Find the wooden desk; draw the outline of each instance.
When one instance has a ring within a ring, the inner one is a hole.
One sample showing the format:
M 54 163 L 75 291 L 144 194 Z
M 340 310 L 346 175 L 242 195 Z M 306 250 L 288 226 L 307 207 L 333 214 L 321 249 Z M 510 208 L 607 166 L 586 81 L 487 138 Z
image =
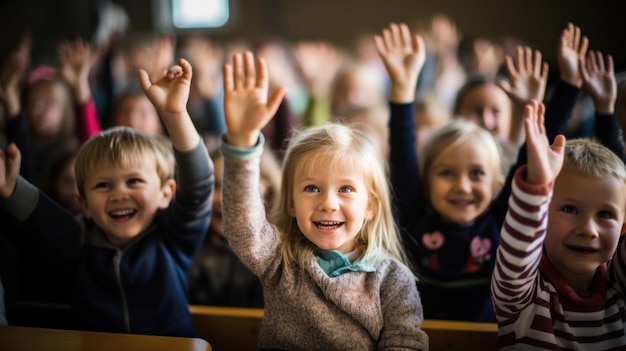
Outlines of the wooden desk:
M 68 330 L 11 326 L 0 326 L 0 351 L 25 351 L 44 350 L 67 351 L 149 351 L 173 350 L 180 351 L 210 351 L 211 347 L 207 341 L 199 338 L 189 338 L 126 334 L 91 332 Z
M 252 351 L 256 349 L 264 309 L 219 307 L 211 306 L 190 305 L 190 310 L 200 337 L 210 341 L 214 351 L 248 350 Z M 473 351 L 477 350 L 486 351 L 497 350 L 497 323 L 484 323 L 457 321 L 425 320 L 421 328 L 429 335 L 430 350 L 465 351 Z

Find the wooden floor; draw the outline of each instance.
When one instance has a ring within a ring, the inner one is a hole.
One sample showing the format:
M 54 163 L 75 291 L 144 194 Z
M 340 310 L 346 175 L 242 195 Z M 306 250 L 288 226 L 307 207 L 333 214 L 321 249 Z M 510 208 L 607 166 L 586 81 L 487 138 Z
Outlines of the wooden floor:
M 192 305 L 190 308 L 200 336 L 211 344 L 212 350 L 216 351 L 249 350 L 255 350 L 263 314 L 263 309 L 234 308 Z M 447 350 L 470 351 L 479 350 L 484 351 L 497 350 L 497 325 L 493 323 L 482 323 L 434 320 L 426 320 L 422 327 L 429 336 L 430 344 L 430 350 Z

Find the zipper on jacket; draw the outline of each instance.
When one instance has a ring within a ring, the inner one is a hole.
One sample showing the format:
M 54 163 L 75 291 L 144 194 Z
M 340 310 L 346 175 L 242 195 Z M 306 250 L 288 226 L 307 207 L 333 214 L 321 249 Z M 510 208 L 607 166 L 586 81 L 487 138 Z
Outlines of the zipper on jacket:
M 113 258 L 113 262 L 116 280 L 119 288 L 122 300 L 123 307 L 124 321 L 125 328 L 127 333 L 131 333 L 130 321 L 127 300 L 121 278 L 120 266 L 122 255 L 122 251 L 117 251 Z

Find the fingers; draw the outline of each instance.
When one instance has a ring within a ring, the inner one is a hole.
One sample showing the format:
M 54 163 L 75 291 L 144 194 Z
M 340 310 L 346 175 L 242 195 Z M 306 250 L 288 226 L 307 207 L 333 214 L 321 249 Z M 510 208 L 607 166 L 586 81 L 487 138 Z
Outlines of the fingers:
M 178 62 L 182 70 L 182 77 L 185 79 L 191 79 L 193 74 L 193 70 L 191 65 L 186 59 L 182 58 L 180 58 Z
M 152 86 L 152 82 L 151 82 L 147 72 L 143 69 L 139 69 L 138 72 L 138 79 L 141 87 L 144 92 L 147 92 L 150 88 Z
M 243 76 L 245 80 L 242 85 L 247 89 L 253 89 L 256 85 L 256 72 L 254 56 L 251 52 L 248 51 L 244 53 L 244 67 L 245 71 Z M 258 59 L 261 60 L 263 59 Z
M 403 47 L 409 47 L 413 44 L 413 40 L 412 40 L 409 28 L 405 23 L 401 23 L 399 26 L 400 34 L 399 36 L 401 40 L 400 41 L 400 45 Z M 412 47 L 415 49 L 415 46 Z
M 227 63 L 223 65 L 223 80 L 224 88 L 225 92 L 234 90 L 233 68 L 233 66 L 232 65 Z
M 424 40 L 422 36 L 420 35 L 414 35 L 413 38 L 413 44 L 412 42 L 413 47 L 413 51 L 416 52 L 423 51 L 425 47 Z
M 267 104 L 268 115 L 272 116 L 275 115 L 275 114 L 279 107 L 287 91 L 283 88 L 277 88 L 270 97 Z
M 563 155 L 566 142 L 566 139 L 564 135 L 558 134 L 555 138 L 551 147 L 553 151 L 558 152 L 558 153 Z
M 252 86 L 257 88 L 261 88 L 267 90 L 269 85 L 269 74 L 267 65 L 267 61 L 263 58 L 259 57 L 257 58 L 258 72 L 256 82 L 251 82 Z M 252 63 L 251 71 L 252 70 L 254 71 L 254 64 Z
M 243 58 L 241 54 L 235 54 L 233 57 L 233 61 L 232 66 L 233 68 L 234 90 L 240 90 L 243 88 L 244 76 L 243 62 Z

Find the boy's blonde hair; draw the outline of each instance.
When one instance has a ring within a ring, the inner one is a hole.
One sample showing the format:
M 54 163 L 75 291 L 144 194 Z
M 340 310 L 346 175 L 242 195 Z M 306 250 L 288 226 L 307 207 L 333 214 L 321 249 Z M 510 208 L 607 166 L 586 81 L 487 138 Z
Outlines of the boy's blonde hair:
M 86 178 L 95 170 L 109 166 L 128 168 L 133 165 L 153 162 L 162 185 L 167 181 L 175 178 L 175 162 L 171 142 L 165 137 L 159 137 L 151 136 L 139 130 L 121 126 L 107 129 L 93 136 L 82 146 L 77 156 L 75 164 L 75 173 L 78 190 L 81 197 L 85 199 L 85 191 L 84 187 Z
M 368 198 L 374 205 L 373 217 L 365 221 L 361 230 L 357 237 L 357 249 L 360 257 L 365 257 L 374 263 L 386 255 L 391 255 L 406 263 L 396 225 L 392 214 L 386 164 L 379 147 L 367 135 L 362 132 L 337 123 L 327 124 L 306 129 L 292 139 L 283 161 L 282 184 L 279 197 L 271 222 L 276 224 L 283 237 L 282 251 L 287 264 L 296 263 L 303 268 L 308 264 L 315 246 L 300 231 L 296 219 L 289 215 L 289 209 L 292 205 L 295 174 L 304 167 L 312 167 L 314 162 L 306 162 L 322 157 L 330 157 L 329 169 L 340 162 L 362 171 L 368 191 Z
M 428 136 L 420 148 L 419 153 L 419 158 L 420 176 L 422 180 L 424 194 L 428 199 L 428 190 L 430 186 L 428 177 L 429 171 L 434 161 L 440 154 L 469 140 L 473 141 L 473 145 L 481 145 L 485 148 L 487 152 L 483 157 L 488 158 L 488 162 L 491 171 L 495 173 L 493 188 L 497 189 L 501 175 L 501 152 L 498 144 L 490 132 L 473 122 L 462 119 L 453 119 L 446 124 L 433 130 Z
M 626 167 L 621 159 L 609 149 L 596 140 L 584 138 L 567 140 L 564 153 L 564 162 L 561 170 L 579 172 L 587 175 L 600 176 L 612 175 L 626 184 Z

